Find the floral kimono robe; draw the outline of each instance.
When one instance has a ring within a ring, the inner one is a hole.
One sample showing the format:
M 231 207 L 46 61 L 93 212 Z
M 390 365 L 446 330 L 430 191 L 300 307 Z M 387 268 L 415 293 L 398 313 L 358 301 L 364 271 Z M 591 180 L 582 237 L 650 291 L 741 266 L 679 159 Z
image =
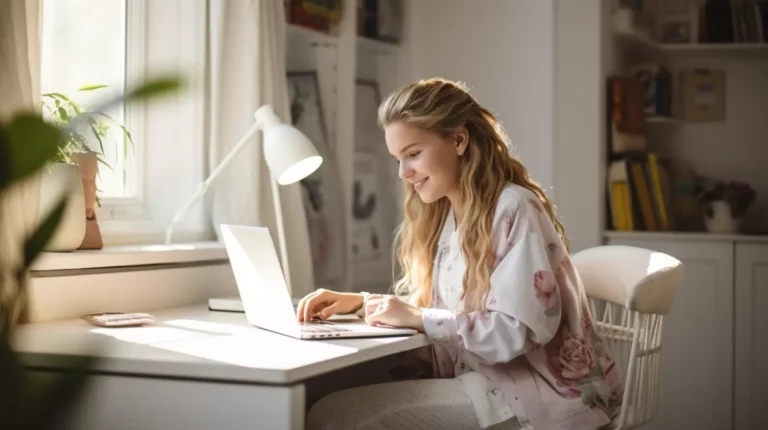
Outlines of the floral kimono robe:
M 436 255 L 433 273 L 433 308 L 422 310 L 426 334 L 433 342 L 432 366 L 437 377 L 458 377 L 464 380 L 467 393 L 472 399 L 480 424 L 484 427 L 506 420 L 513 414 L 524 424 L 530 423 L 535 429 L 595 429 L 610 423 L 619 410 L 623 388 L 620 372 L 611 357 L 608 349 L 593 328 L 583 286 L 566 250 L 545 210 L 536 196 L 525 188 L 510 183 L 501 193 L 495 211 L 492 230 L 496 261 L 491 273 L 491 289 L 486 302 L 486 310 L 461 313 L 444 301 L 440 291 L 445 291 L 445 282 L 453 282 L 460 291 L 465 266 L 462 256 L 446 263 L 445 258 L 453 239 L 455 248 L 459 243 L 452 212 L 446 219 Z

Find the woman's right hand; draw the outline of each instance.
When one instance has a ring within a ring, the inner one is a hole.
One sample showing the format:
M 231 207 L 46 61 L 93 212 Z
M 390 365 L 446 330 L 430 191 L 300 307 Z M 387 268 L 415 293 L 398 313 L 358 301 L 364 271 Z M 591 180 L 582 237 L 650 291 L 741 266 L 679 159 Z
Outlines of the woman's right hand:
M 336 314 L 348 314 L 356 312 L 363 306 L 364 300 L 364 295 L 357 293 L 341 293 L 323 289 L 319 289 L 300 299 L 297 309 L 297 317 L 299 322 L 308 321 L 315 318 L 326 319 Z

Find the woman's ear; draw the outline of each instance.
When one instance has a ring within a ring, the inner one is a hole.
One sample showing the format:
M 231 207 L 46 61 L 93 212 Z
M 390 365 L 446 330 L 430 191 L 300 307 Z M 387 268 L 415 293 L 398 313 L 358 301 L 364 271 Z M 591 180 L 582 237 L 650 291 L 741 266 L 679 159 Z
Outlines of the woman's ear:
M 469 138 L 467 129 L 463 125 L 456 130 L 455 135 L 455 142 L 457 154 L 460 158 L 467 149 L 468 143 Z

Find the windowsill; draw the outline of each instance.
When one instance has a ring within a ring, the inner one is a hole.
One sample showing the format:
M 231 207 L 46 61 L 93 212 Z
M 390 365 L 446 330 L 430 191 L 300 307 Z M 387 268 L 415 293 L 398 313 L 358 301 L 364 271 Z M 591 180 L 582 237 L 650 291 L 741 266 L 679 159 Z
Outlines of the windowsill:
M 44 252 L 31 267 L 32 272 L 67 270 L 126 267 L 186 263 L 224 261 L 228 258 L 224 244 L 216 241 L 207 241 L 205 242 L 182 243 L 169 245 L 141 245 L 109 246 L 99 250 L 79 250 L 71 252 Z

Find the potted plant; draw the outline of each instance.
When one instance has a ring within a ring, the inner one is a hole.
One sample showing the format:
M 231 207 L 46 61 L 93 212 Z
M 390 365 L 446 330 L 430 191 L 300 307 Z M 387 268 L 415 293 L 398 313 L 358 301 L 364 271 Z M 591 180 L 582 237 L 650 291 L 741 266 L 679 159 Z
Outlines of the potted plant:
M 756 197 L 756 191 L 746 183 L 738 181 L 706 181 L 699 194 L 699 199 L 703 206 L 707 230 L 712 233 L 729 234 L 740 232 L 743 215 Z
M 93 249 L 102 247 L 102 241 L 95 213 L 95 205 L 99 204 L 96 183 L 99 164 L 113 169 L 106 157 L 105 143 L 113 130 L 117 133 L 114 143 L 120 146 L 123 154 L 127 157 L 129 146 L 134 147 L 130 132 L 105 112 L 86 111 L 70 97 L 60 93 L 47 93 L 42 95 L 43 101 L 43 111 L 55 125 L 64 130 L 64 139 L 52 159 L 50 168 L 43 177 L 40 187 L 40 214 L 45 213 L 51 206 L 64 187 L 71 196 L 73 202 L 83 202 L 70 205 L 62 220 L 61 227 L 46 249 L 50 251 L 69 251 L 77 249 Z M 102 83 L 79 87 L 78 92 L 88 92 L 106 88 Z M 77 127 L 63 127 L 71 124 L 76 118 L 79 122 Z

